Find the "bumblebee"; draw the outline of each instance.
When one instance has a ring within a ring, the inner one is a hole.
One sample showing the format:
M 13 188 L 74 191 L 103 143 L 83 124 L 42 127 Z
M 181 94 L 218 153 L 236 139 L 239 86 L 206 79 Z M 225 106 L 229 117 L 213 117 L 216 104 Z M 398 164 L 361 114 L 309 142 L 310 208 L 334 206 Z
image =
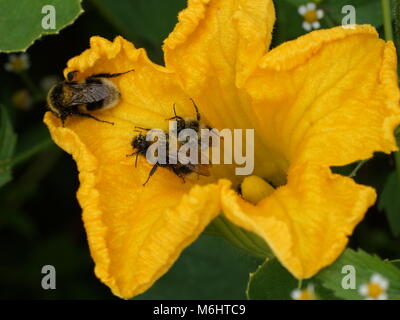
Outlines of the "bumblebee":
M 199 112 L 198 108 L 193 99 L 189 99 L 192 101 L 196 114 L 196 118 L 195 119 L 188 117 L 189 118 L 184 118 L 176 114 L 175 103 L 173 106 L 174 117 L 172 117 L 165 120 L 175 120 L 177 123 L 177 135 L 179 135 L 179 132 L 185 129 L 192 129 L 198 133 L 199 134 L 201 133 L 201 129 L 207 129 L 212 130 L 212 128 L 201 123 L 201 116 Z
M 107 79 L 120 76 L 134 70 L 130 70 L 126 72 L 110 74 L 106 73 L 95 74 L 80 81 L 74 81 L 75 74 L 79 71 L 72 71 L 67 74 L 67 79 L 57 84 L 50 89 L 47 98 L 47 104 L 50 111 L 61 119 L 63 127 L 67 117 L 74 115 L 93 119 L 97 121 L 114 125 L 114 123 L 97 118 L 90 113 L 92 111 L 110 108 L 116 105 L 119 101 L 121 96 L 117 88 L 113 82 Z
M 163 167 L 173 172 L 185 182 L 185 176 L 186 176 L 192 173 L 196 173 L 203 176 L 210 176 L 209 167 L 211 166 L 208 164 L 190 164 L 192 163 L 184 164 L 180 163 L 178 159 L 174 158 L 170 155 L 166 156 L 167 163 L 163 164 L 155 163 L 150 171 L 147 179 L 142 186 L 145 186 L 156 171 L 159 167 Z M 135 163 L 135 167 L 137 167 L 137 160 L 139 155 L 145 156 L 148 149 L 155 141 L 146 141 L 146 135 L 141 132 L 133 138 L 131 142 L 131 145 L 136 151 L 126 156 L 136 156 Z M 166 140 L 166 150 L 170 149 L 169 148 L 169 135 L 165 132 Z M 149 131 L 152 129 L 137 127 L 135 128 L 142 130 Z M 177 163 L 170 163 L 175 162 Z

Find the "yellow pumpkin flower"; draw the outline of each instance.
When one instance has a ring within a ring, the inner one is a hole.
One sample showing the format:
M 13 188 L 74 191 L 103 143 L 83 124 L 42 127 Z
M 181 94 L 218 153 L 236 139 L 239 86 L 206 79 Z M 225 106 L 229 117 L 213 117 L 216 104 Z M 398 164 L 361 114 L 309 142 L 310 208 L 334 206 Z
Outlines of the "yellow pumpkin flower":
M 80 186 L 77 197 L 83 210 L 83 217 L 96 274 L 118 296 L 128 298 L 142 293 L 167 271 L 185 248 L 194 241 L 209 223 L 222 212 L 231 222 L 256 234 L 266 242 L 283 265 L 297 278 L 308 278 L 335 260 L 345 248 L 350 234 L 376 199 L 376 193 L 372 188 L 355 183 L 352 179 L 331 172 L 330 166 L 340 166 L 371 157 L 378 151 L 389 153 L 398 149 L 392 132 L 400 122 L 395 49 L 391 42 L 384 43 L 372 26 L 358 26 L 354 29 L 336 28 L 312 32 L 269 51 L 275 17 L 273 2 L 269 0 L 188 0 L 188 7 L 179 14 L 179 22 L 164 43 L 165 67 L 151 63 L 143 49 L 137 49 L 129 42 L 118 36 L 113 42 L 92 36 L 89 49 L 69 61 L 64 73 L 79 70 L 78 78 L 98 73 L 115 73 L 135 69 L 122 77 L 112 78 L 122 95 L 121 102 L 114 108 L 94 112 L 99 118 L 114 122 L 114 126 L 78 117 L 69 117 L 63 127 L 60 120 L 48 112 L 45 121 L 55 142 L 74 157 L 79 171 Z M 255 128 L 255 171 L 242 186 L 243 199 L 235 190 L 243 180 L 243 176 L 236 176 L 233 165 L 213 165 L 211 177 L 187 179 L 186 184 L 170 171 L 160 168 L 147 185 L 142 187 L 152 166 L 141 156 L 136 169 L 132 158 L 125 158 L 130 152 L 134 126 L 166 129 L 175 102 L 179 116 L 194 116 L 190 97 L 196 101 L 205 123 L 217 129 Z

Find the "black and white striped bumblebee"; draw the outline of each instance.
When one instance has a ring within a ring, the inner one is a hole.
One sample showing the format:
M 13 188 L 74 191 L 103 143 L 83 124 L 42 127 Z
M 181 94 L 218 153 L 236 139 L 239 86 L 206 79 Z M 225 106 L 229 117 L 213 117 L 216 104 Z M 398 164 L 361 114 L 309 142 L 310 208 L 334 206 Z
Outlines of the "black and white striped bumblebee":
M 203 124 L 201 121 L 201 116 L 197 106 L 194 101 L 193 99 L 189 99 L 192 101 L 196 114 L 196 118 L 186 117 L 188 118 L 184 118 L 181 116 L 177 116 L 175 108 L 175 103 L 173 106 L 174 117 L 172 117 L 165 120 L 175 120 L 177 123 L 177 134 L 179 135 L 180 132 L 185 129 L 191 129 L 195 131 L 199 136 L 200 137 L 201 135 L 201 129 L 207 129 L 212 130 L 212 128 Z M 200 143 L 200 138 L 199 140 Z
M 166 158 L 166 163 L 155 163 L 150 171 L 147 179 L 143 185 L 144 186 L 146 185 L 151 177 L 156 171 L 158 167 L 163 167 L 173 172 L 185 182 L 185 176 L 186 176 L 192 173 L 196 173 L 203 176 L 210 176 L 209 168 L 212 165 L 208 164 L 193 164 L 191 163 L 183 164 L 176 158 L 170 154 Z M 196 113 L 196 118 L 184 118 L 176 114 L 175 105 L 173 106 L 174 116 L 166 120 L 175 120 L 177 123 L 177 136 L 183 129 L 192 129 L 198 134 L 200 134 L 201 129 L 206 128 L 212 130 L 212 128 L 207 126 L 200 122 L 201 117 L 197 107 L 193 100 L 192 100 Z M 131 146 L 136 151 L 127 156 L 136 156 L 135 161 L 135 168 L 137 165 L 137 160 L 140 155 L 146 157 L 147 150 L 156 141 L 148 141 L 146 138 L 146 134 L 143 134 L 140 130 L 147 131 L 145 132 L 152 130 L 148 128 L 136 127 L 136 131 L 140 133 L 134 137 L 131 142 Z M 164 132 L 165 138 L 165 149 L 168 150 L 170 138 L 168 133 Z M 201 156 L 201 150 L 199 147 L 199 159 Z M 178 143 L 178 147 L 183 144 L 182 142 Z
M 67 117 L 74 115 L 93 119 L 100 122 L 108 123 L 113 125 L 113 123 L 108 121 L 102 120 L 94 116 L 90 112 L 101 109 L 107 109 L 116 105 L 120 100 L 121 95 L 114 83 L 108 79 L 120 76 L 134 70 L 130 70 L 126 72 L 110 74 L 106 73 L 96 74 L 75 82 L 74 78 L 77 71 L 72 71 L 67 74 L 67 79 L 57 84 L 50 89 L 47 98 L 47 104 L 50 111 L 62 120 L 63 127 Z
M 210 176 L 209 167 L 211 166 L 208 164 L 191 164 L 193 163 L 182 164 L 177 158 L 173 158 L 170 154 L 166 158 L 166 163 L 155 163 L 150 171 L 147 179 L 142 186 L 145 186 L 156 171 L 158 167 L 162 167 L 167 169 L 173 172 L 185 182 L 185 176 L 192 173 L 196 173 L 203 176 Z M 137 160 L 139 155 L 146 157 L 147 149 L 156 141 L 150 141 L 146 140 L 146 135 L 141 132 L 133 138 L 131 142 L 131 146 L 135 151 L 127 156 L 136 156 L 135 161 L 135 167 L 137 167 Z M 166 141 L 165 140 L 166 147 L 167 151 L 169 147 L 169 135 L 165 133 Z M 143 128 L 138 128 L 142 130 L 148 131 L 151 129 Z

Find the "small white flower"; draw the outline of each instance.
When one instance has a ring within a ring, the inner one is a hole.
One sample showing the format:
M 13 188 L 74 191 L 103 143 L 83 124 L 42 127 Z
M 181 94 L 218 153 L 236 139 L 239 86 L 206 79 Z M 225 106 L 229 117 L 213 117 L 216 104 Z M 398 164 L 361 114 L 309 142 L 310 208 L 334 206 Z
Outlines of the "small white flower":
M 29 111 L 32 107 L 34 102 L 32 97 L 28 90 L 24 89 L 22 89 L 17 91 L 11 96 L 11 100 L 14 106 L 19 109 L 25 111 Z
M 301 5 L 298 9 L 299 14 L 303 16 L 304 17 L 304 21 L 302 25 L 303 27 L 306 31 L 310 31 L 313 29 L 319 29 L 321 26 L 319 20 L 323 18 L 325 12 L 321 9 L 317 9 L 317 8 L 316 4 L 311 2 L 306 5 Z
M 9 57 L 8 61 L 5 65 L 5 69 L 10 72 L 15 72 L 17 73 L 26 70 L 30 67 L 29 55 L 25 53 L 22 53 L 18 55 L 16 54 L 10 54 Z
M 359 288 L 359 294 L 364 297 L 365 297 L 366 300 L 387 300 L 388 298 L 387 292 L 386 292 L 389 287 L 389 281 L 381 275 L 377 273 L 376 273 L 371 276 L 371 277 L 369 282 L 367 283 L 362 284 Z
M 296 289 L 291 292 L 291 296 L 293 300 L 316 300 L 316 298 L 313 284 L 308 284 L 307 288 L 303 289 Z
M 46 92 L 50 90 L 54 85 L 61 81 L 60 77 L 52 74 L 53 75 L 48 75 L 41 79 L 40 81 L 40 85 L 41 89 Z

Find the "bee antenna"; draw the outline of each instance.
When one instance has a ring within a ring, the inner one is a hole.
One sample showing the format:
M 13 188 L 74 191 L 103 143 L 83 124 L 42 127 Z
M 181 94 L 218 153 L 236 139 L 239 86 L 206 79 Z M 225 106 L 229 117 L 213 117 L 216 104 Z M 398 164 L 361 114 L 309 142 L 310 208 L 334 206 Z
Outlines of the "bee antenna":
M 133 127 L 141 130 L 149 131 L 152 129 L 140 127 L 138 126 Z M 138 129 L 137 131 L 139 131 Z
M 190 99 L 192 102 L 196 112 L 196 117 L 197 121 L 200 121 L 201 117 L 197 106 L 193 99 L 191 97 Z

